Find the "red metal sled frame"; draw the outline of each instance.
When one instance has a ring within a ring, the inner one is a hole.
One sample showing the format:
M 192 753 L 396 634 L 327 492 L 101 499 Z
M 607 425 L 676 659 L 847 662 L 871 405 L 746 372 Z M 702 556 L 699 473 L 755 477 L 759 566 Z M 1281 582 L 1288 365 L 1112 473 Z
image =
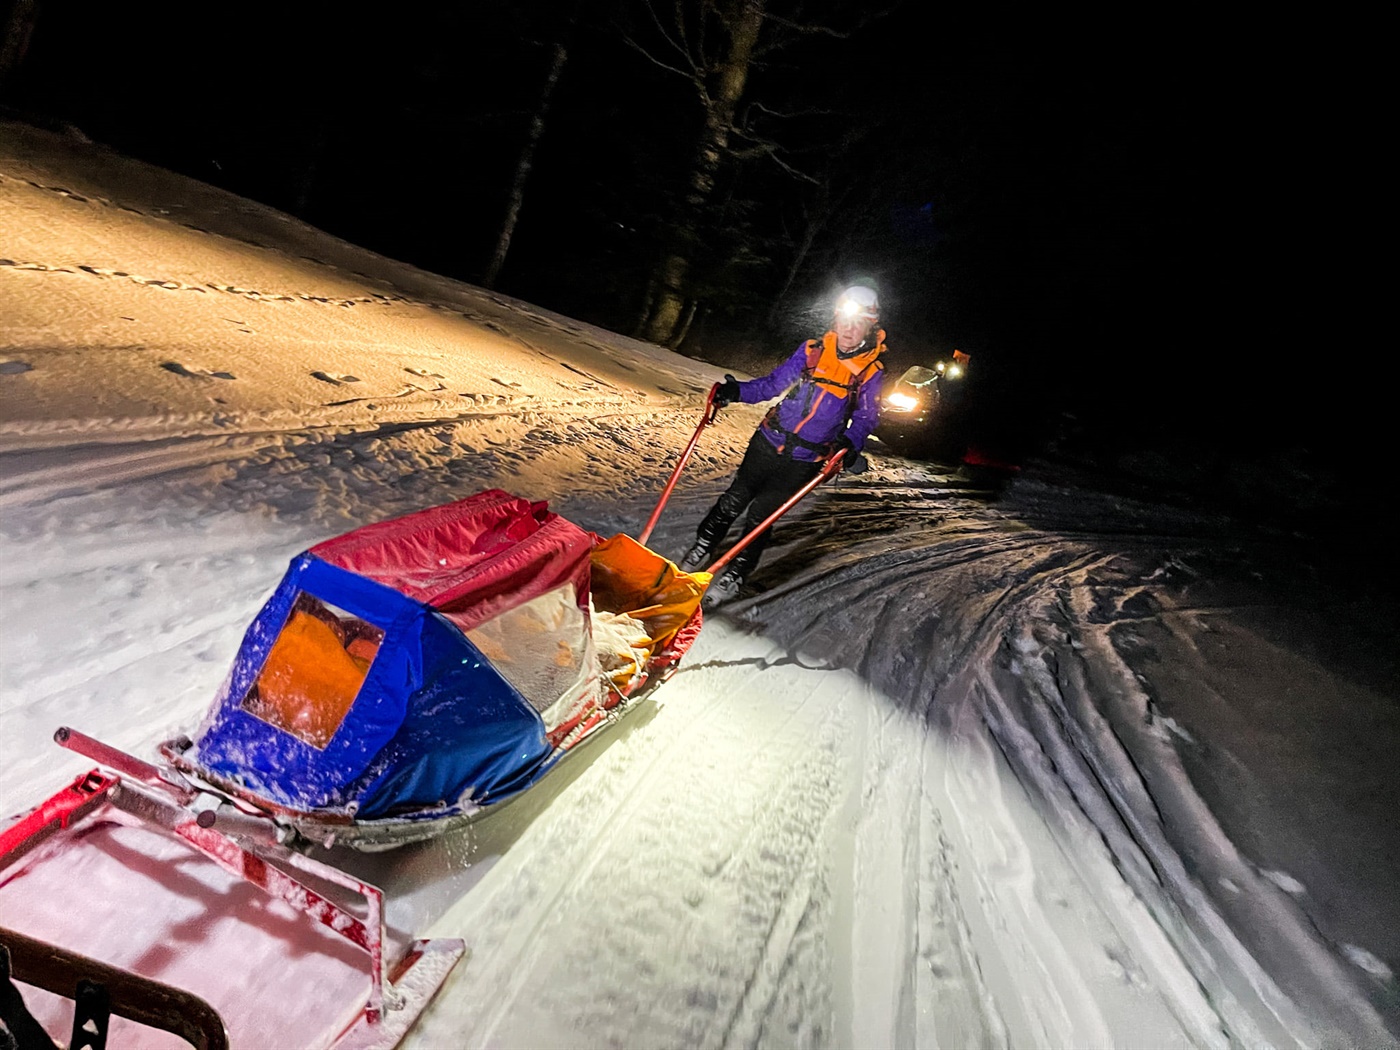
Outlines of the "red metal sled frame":
M 268 841 L 237 839 L 214 827 L 215 814 L 190 808 L 198 792 L 192 786 L 174 783 L 158 768 L 66 727 L 54 735 L 59 744 L 116 769 L 116 776 L 96 769 L 84 774 L 0 834 L 0 872 L 74 823 L 105 806 L 117 822 L 164 829 L 235 876 L 249 882 L 314 919 L 365 951 L 370 957 L 370 987 L 363 1011 L 333 1044 L 338 1049 L 395 1046 L 466 950 L 460 939 L 416 940 L 385 980 L 383 893 L 379 888 L 328 865 Z M 303 873 L 361 896 L 367 904 L 364 921 L 299 880 L 290 871 Z M 396 989 L 408 971 L 420 967 L 425 972 L 437 971 L 431 993 L 409 1005 Z

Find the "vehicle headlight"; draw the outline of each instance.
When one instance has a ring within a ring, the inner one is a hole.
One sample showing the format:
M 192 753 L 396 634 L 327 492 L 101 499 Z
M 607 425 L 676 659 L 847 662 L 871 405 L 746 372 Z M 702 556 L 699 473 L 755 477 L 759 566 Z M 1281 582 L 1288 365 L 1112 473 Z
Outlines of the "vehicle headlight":
M 918 399 L 907 394 L 897 392 L 890 395 L 887 400 L 887 405 L 891 408 L 901 411 L 912 411 L 918 404 Z

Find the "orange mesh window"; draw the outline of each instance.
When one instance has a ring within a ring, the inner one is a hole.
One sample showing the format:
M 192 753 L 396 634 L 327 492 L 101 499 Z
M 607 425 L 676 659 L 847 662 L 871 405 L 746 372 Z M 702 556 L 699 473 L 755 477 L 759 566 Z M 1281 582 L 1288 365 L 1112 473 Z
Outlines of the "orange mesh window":
M 383 631 L 304 592 L 298 595 L 258 677 L 241 704 L 245 711 L 321 750 L 333 737 L 360 690 L 383 637 Z

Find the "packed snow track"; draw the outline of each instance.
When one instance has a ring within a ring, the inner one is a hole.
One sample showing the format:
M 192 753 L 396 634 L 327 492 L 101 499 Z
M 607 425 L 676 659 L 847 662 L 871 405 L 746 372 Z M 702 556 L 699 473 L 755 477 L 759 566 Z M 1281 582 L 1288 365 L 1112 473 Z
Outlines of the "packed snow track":
M 1400 746 L 1393 608 L 1354 600 L 1314 552 L 1214 516 L 1132 500 L 1041 462 L 995 491 L 939 464 L 910 462 L 875 448 L 870 473 L 836 478 L 782 522 L 747 591 L 711 618 L 673 680 L 523 796 L 455 834 L 383 854 L 317 849 L 318 855 L 381 884 L 396 934 L 464 938 L 468 951 L 406 1046 L 1382 1047 L 1400 1044 L 1400 836 L 1394 755 Z M 160 741 L 194 728 L 216 693 L 249 621 L 297 552 L 350 528 L 498 487 L 541 501 L 599 535 L 640 531 L 720 369 L 370 254 L 265 208 L 78 143 L 4 123 L 0 148 L 0 628 L 0 816 L 24 811 L 90 765 L 50 741 L 63 724 L 149 759 Z M 736 406 L 708 431 L 650 546 L 675 558 L 737 463 L 762 410 Z M 252 969 L 280 975 L 303 948 L 272 939 Z M 291 993 L 250 1002 L 270 1026 L 299 1013 Z M 194 947 L 207 967 L 231 948 L 212 934 Z M 168 886 L 146 877 L 155 913 Z

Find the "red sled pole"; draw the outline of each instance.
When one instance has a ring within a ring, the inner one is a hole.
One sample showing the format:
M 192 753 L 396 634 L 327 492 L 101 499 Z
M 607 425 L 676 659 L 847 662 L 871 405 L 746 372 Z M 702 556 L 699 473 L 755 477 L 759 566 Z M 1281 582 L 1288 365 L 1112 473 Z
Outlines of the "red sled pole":
M 843 449 L 825 460 L 820 473 L 801 488 L 706 570 L 713 577 L 717 576 L 737 555 L 816 487 L 838 472 L 847 451 Z
M 703 430 L 714 422 L 718 409 L 714 401 L 720 385 L 716 383 L 710 389 L 701 420 L 668 480 L 659 501 L 638 538 L 638 542 L 645 546 L 674 488 L 683 469 L 693 452 Z

